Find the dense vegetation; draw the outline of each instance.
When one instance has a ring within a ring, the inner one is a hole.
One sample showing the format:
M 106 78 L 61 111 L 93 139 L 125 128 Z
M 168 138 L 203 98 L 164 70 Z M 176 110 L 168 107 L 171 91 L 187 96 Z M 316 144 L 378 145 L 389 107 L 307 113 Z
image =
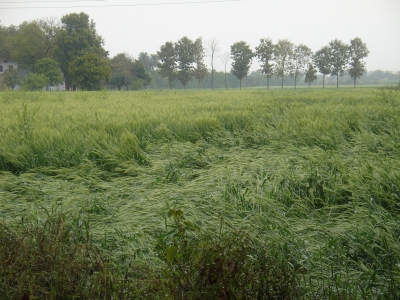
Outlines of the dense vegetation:
M 5 299 L 28 296 L 51 299 L 137 298 L 158 299 L 295 299 L 398 299 L 400 294 L 400 174 L 400 91 L 385 89 L 312 90 L 300 89 L 296 91 L 265 90 L 225 91 L 173 91 L 42 93 L 0 92 L 2 111 L 0 126 L 0 213 L 3 219 L 0 227 L 0 295 Z
M 99 90 L 103 87 L 119 90 L 123 87 L 127 89 L 136 90 L 149 86 L 155 74 L 162 77 L 171 90 L 174 82 L 179 82 L 185 90 L 189 82 L 196 81 L 197 88 L 211 72 L 211 85 L 206 86 L 214 89 L 214 76 L 216 60 L 221 60 L 224 65 L 226 78 L 227 66 L 231 59 L 231 72 L 239 81 L 239 87 L 242 88 L 242 80 L 248 75 L 253 59 L 257 58 L 262 68 L 258 71 L 269 79 L 273 76 L 281 78 L 281 87 L 283 88 L 285 77 L 293 77 L 295 89 L 302 76 L 308 84 L 316 80 L 317 69 L 322 75 L 333 75 L 336 79 L 336 86 L 339 87 L 339 77 L 348 74 L 356 85 L 357 78 L 363 76 L 366 70 L 364 59 L 370 52 L 360 38 L 353 38 L 348 45 L 337 39 L 330 42 L 315 53 L 305 44 L 294 45 L 290 40 L 279 40 L 274 44 L 270 38 L 260 39 L 260 45 L 253 50 L 245 41 L 237 42 L 230 46 L 230 51 L 220 55 L 219 41 L 214 38 L 204 43 L 201 37 L 194 41 L 185 36 L 176 42 L 167 41 L 156 54 L 140 53 L 136 60 L 121 52 L 110 59 L 102 38 L 97 32 L 95 23 L 85 12 L 65 14 L 60 20 L 53 18 L 46 18 L 23 23 L 18 26 L 0 26 L 0 62 L 16 61 L 29 75 L 19 75 L 13 64 L 6 69 L 1 65 L 0 89 L 4 84 L 13 90 L 20 83 L 25 90 L 39 90 L 47 86 L 60 84 L 64 78 L 66 89 Z M 206 53 L 211 59 L 211 70 L 207 69 L 204 60 Z M 156 81 L 156 88 L 163 87 Z M 225 85 L 227 89 L 227 79 Z

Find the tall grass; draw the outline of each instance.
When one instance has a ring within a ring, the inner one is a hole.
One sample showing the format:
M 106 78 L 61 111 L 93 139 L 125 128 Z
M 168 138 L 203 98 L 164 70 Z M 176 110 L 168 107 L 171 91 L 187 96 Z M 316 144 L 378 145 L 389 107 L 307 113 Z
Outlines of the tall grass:
M 63 211 L 87 221 L 90 240 L 109 261 L 114 278 L 131 278 L 139 289 L 125 288 L 129 292 L 113 295 L 129 298 L 128 294 L 147 293 L 174 299 L 206 297 L 204 293 L 225 299 L 242 299 L 255 297 L 321 299 L 397 299 L 400 294 L 400 218 L 400 95 L 395 90 L 358 90 L 238 91 L 173 91 L 122 93 L 107 92 L 49 93 L 0 93 L 2 112 L 0 123 L 0 214 L 7 224 L 14 225 L 13 219 L 35 212 L 38 219 L 44 220 L 49 217 L 40 207 L 50 208 L 57 204 Z M 133 273 L 145 274 L 145 268 L 151 275 L 138 278 Z M 244 271 L 237 275 L 235 265 Z M 279 277 L 291 285 L 285 287 Z M 290 294 L 282 295 L 282 288 Z

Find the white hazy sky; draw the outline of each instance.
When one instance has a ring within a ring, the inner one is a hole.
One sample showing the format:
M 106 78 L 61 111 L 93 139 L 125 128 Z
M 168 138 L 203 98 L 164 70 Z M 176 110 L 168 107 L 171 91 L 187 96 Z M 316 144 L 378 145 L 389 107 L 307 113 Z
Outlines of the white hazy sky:
M 400 71 L 400 0 L 239 0 L 235 1 L 199 0 L 93 0 L 86 1 L 74 0 L 39 1 L 33 0 L 0 0 L 0 23 L 5 26 L 18 25 L 23 22 L 46 17 L 61 18 L 64 14 L 86 12 L 96 24 L 97 32 L 104 38 L 105 46 L 111 57 L 121 52 L 125 52 L 136 57 L 141 52 L 156 53 L 165 42 L 170 41 L 175 42 L 184 36 L 195 39 L 201 36 L 204 42 L 216 37 L 220 44 L 220 54 L 230 51 L 230 46 L 237 41 L 245 41 L 254 49 L 259 43 L 260 38 L 270 37 L 275 43 L 280 39 L 288 39 L 297 44 L 302 43 L 316 51 L 336 38 L 348 43 L 355 37 L 360 37 L 371 52 L 366 60 L 368 70 Z M 258 62 L 254 60 L 252 70 L 260 68 Z M 217 59 L 216 68 L 222 70 L 223 66 Z

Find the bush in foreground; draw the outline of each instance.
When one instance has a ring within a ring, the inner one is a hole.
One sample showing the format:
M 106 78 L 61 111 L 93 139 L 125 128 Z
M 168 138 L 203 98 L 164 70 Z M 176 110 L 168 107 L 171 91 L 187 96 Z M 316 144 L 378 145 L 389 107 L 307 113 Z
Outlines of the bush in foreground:
M 47 219 L 43 221 L 32 217 L 13 228 L 4 223 L 0 224 L 0 272 L 2 279 L 0 283 L 0 292 L 2 299 L 168 299 L 287 299 L 299 298 L 298 280 L 293 268 L 281 258 L 256 244 L 245 234 L 224 234 L 213 237 L 206 235 L 194 236 L 188 233 L 193 227 L 186 221 L 180 211 L 171 209 L 170 214 L 175 223 L 169 235 L 161 234 L 156 248 L 165 264 L 159 271 L 143 266 L 121 275 L 113 266 L 112 258 L 92 244 L 87 223 L 80 218 L 74 218 L 61 213 L 49 214 Z

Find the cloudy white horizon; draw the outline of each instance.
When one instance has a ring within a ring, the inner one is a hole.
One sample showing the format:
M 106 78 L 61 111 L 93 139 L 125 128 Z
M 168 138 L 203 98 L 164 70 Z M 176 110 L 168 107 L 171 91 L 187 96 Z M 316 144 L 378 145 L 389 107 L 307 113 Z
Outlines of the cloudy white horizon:
M 287 39 L 296 44 L 305 44 L 315 52 L 336 38 L 348 44 L 355 37 L 361 38 L 370 51 L 369 56 L 365 59 L 367 70 L 400 71 L 400 0 L 283 0 L 170 0 L 72 0 L 56 1 L 18 0 L 14 1 L 0 0 L 0 20 L 2 26 L 18 25 L 23 22 L 49 17 L 55 17 L 59 19 L 66 14 L 84 12 L 96 23 L 97 33 L 103 37 L 105 43 L 104 47 L 112 57 L 119 53 L 124 52 L 136 57 L 141 52 L 156 53 L 165 42 L 170 41 L 175 42 L 184 36 L 194 39 L 202 36 L 204 44 L 213 37 L 219 42 L 220 50 L 219 55 L 230 51 L 230 46 L 237 41 L 245 41 L 253 49 L 258 45 L 261 38 L 271 38 L 275 44 L 280 39 Z M 252 70 L 259 69 L 259 62 L 254 58 Z M 217 59 L 216 70 L 223 70 L 223 64 Z M 209 63 L 209 57 L 204 60 Z

